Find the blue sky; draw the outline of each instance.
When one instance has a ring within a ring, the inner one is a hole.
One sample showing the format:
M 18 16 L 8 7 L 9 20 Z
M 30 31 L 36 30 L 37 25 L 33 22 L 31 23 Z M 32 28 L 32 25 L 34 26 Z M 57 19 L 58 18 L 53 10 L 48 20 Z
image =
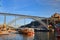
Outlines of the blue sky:
M 60 5 L 60 0 L 0 0 L 0 12 L 11 13 L 18 14 L 29 15 L 43 17 L 49 17 L 55 13 L 55 12 L 60 13 L 60 7 L 59 3 Z
M 1 7 L 0 8 L 0 12 L 5 12 L 18 14 L 31 15 L 35 16 L 39 16 L 42 17 L 40 16 L 44 17 L 48 17 L 55 13 L 56 12 L 60 13 L 60 7 L 59 3 L 60 5 L 60 0 L 1 0 L 0 3 Z

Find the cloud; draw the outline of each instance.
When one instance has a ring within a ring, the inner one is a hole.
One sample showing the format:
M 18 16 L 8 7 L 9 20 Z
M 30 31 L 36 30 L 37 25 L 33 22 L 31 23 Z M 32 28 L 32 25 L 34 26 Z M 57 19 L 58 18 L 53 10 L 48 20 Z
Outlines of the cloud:
M 40 5 L 48 5 L 55 8 L 60 8 L 60 0 L 36 0 L 36 4 L 37 3 Z

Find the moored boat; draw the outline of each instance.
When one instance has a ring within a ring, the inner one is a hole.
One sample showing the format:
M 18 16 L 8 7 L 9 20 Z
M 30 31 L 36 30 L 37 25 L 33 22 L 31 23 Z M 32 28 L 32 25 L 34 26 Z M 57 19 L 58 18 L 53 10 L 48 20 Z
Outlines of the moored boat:
M 0 35 L 6 35 L 10 33 L 7 31 L 6 24 L 5 24 L 1 26 L 0 27 Z
M 18 32 L 24 34 L 29 35 L 33 35 L 34 33 L 34 29 L 32 28 L 24 28 L 22 29 Z
M 10 33 L 7 31 L 0 31 L 0 35 L 8 35 Z

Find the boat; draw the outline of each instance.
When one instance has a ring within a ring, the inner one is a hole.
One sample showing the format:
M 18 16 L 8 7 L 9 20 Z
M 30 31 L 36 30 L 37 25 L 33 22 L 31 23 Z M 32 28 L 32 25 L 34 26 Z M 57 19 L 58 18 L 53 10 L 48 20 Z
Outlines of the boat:
M 8 32 L 14 34 L 18 34 L 18 31 L 12 30 L 8 30 Z
M 0 31 L 0 35 L 8 35 L 10 33 L 7 31 Z
M 0 27 L 0 35 L 5 35 L 9 34 L 9 31 L 8 33 L 5 23 L 4 25 Z
M 23 28 L 18 32 L 26 35 L 33 35 L 34 33 L 34 29 L 32 28 Z

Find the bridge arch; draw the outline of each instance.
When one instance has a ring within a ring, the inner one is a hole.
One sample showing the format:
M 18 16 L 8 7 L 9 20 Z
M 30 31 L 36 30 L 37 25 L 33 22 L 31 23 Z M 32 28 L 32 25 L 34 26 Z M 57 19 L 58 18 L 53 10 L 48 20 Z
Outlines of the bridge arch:
M 28 17 L 24 16 L 26 17 L 21 16 L 21 17 L 16 18 L 9 22 L 8 25 L 10 25 L 16 21 L 16 20 L 20 20 L 28 18 L 28 19 L 32 19 L 36 21 L 37 21 L 42 24 L 46 27 L 47 26 L 44 22 L 40 21 L 45 18 L 33 17 Z
M 48 28 L 46 24 L 42 21 L 41 20 L 46 18 L 42 17 L 34 16 L 27 15 L 23 15 L 17 14 L 5 13 L 0 13 L 0 14 L 5 16 L 5 21 L 4 19 L 5 22 L 3 23 L 6 23 L 6 18 L 7 14 L 9 16 L 20 16 L 18 18 L 14 19 L 11 21 L 10 20 L 10 24 L 11 22 L 15 22 L 16 20 L 20 20 L 24 18 L 30 18 L 37 21 L 42 24 L 47 28 Z M 8 24 L 9 24 L 9 23 L 8 22 Z

